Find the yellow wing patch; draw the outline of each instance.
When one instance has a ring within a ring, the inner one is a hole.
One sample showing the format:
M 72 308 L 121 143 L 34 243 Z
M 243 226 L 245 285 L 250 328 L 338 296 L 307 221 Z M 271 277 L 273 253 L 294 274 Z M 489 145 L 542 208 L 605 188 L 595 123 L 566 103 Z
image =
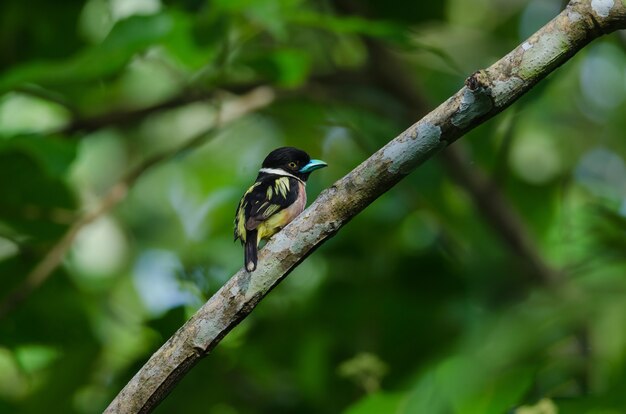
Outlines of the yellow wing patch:
M 279 195 L 286 200 L 290 190 L 290 181 L 289 177 L 280 177 L 275 180 L 273 185 L 268 186 L 266 193 L 266 199 L 257 210 L 263 210 L 263 217 L 267 220 L 260 223 L 258 227 L 258 240 L 264 239 L 276 233 L 285 223 L 286 213 L 281 212 L 281 205 L 277 204 L 273 204 L 268 201 L 275 195 Z M 245 193 L 240 202 L 235 221 L 235 229 L 238 237 L 245 243 L 247 237 L 245 210 L 247 206 L 245 199 L 257 186 L 261 185 L 261 182 L 255 182 Z M 259 203 L 258 199 L 255 203 Z
M 253 191 L 255 187 L 259 186 L 261 183 L 256 181 L 244 194 L 241 199 L 238 210 L 237 211 L 235 223 L 235 229 L 238 237 L 245 243 L 246 241 L 246 233 L 245 224 L 246 220 L 245 215 L 245 210 L 247 203 L 244 198 Z
M 268 217 L 270 216 L 280 209 L 281 207 L 280 205 L 272 204 L 268 206 L 263 215 L 266 217 Z
M 290 188 L 290 184 L 289 177 L 282 177 L 275 180 L 275 191 L 276 193 L 281 195 L 285 200 L 286 198 Z
M 237 215 L 236 230 L 239 237 L 244 243 L 246 242 L 245 215 L 245 211 L 246 203 L 242 202 L 237 212 Z
M 261 183 L 260 182 L 256 182 L 245 192 L 244 197 L 253 191 L 257 186 L 261 185 Z

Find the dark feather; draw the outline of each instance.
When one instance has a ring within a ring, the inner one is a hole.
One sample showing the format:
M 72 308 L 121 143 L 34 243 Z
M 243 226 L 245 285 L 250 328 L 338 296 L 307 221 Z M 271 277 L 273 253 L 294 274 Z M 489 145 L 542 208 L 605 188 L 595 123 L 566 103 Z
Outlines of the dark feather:
M 260 174 L 255 183 L 245 193 L 240 201 L 235 217 L 235 229 L 234 234 L 235 240 L 240 239 L 245 246 L 244 251 L 245 260 L 244 264 L 248 272 L 255 271 L 257 263 L 258 233 L 257 227 L 268 218 L 293 204 L 297 199 L 300 186 L 298 180 L 290 177 L 271 174 Z
M 257 230 L 247 231 L 247 240 L 245 244 L 244 265 L 249 273 L 256 269 L 258 259 L 257 256 Z
M 252 192 L 243 197 L 246 199 L 244 205 L 246 221 L 245 226 L 248 231 L 256 228 L 258 224 L 266 220 L 272 215 L 289 206 L 297 199 L 298 193 L 298 181 L 294 178 L 271 175 L 260 179 L 260 185 L 254 188 Z M 289 190 L 284 194 L 276 190 L 276 181 L 279 179 L 287 179 L 289 183 Z M 271 188 L 271 196 L 268 198 L 268 189 Z

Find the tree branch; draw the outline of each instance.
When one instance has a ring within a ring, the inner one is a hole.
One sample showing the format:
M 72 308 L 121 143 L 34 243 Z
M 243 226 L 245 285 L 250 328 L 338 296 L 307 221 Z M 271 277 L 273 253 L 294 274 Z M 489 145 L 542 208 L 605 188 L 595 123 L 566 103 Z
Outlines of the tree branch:
M 561 276 L 558 272 L 550 267 L 541 256 L 520 216 L 510 204 L 496 183 L 477 166 L 471 165 L 462 149 L 451 145 L 440 154 L 440 160 L 450 175 L 469 195 L 483 219 L 501 239 L 514 256 L 521 259 L 530 271 L 533 278 L 546 285 L 554 285 Z M 427 103 L 401 65 L 398 59 L 376 39 L 365 38 L 369 56 L 368 68 L 372 79 L 383 89 L 388 91 L 406 107 L 407 113 L 420 116 L 426 112 Z M 347 0 L 337 0 L 336 4 L 345 12 L 352 13 L 359 11 L 360 4 Z
M 466 155 L 460 148 L 451 147 L 441 153 L 445 166 L 454 180 L 467 191 L 484 220 L 493 228 L 515 256 L 521 259 L 531 272 L 532 279 L 547 286 L 556 286 L 561 280 L 561 275 L 546 263 L 536 247 L 522 220 L 493 181 L 478 167 L 470 165 Z
M 127 126 L 141 120 L 150 115 L 198 102 L 211 100 L 220 94 L 227 93 L 238 95 L 243 95 L 264 85 L 258 82 L 222 85 L 213 90 L 207 91 L 193 91 L 186 89 L 169 99 L 141 108 L 114 111 L 88 117 L 80 117 L 78 111 L 67 102 L 61 100 L 62 98 L 51 92 L 38 88 L 21 89 L 18 91 L 40 97 L 63 105 L 73 113 L 74 119 L 66 125 L 49 133 L 65 135 L 71 135 L 79 133 L 87 133 L 111 126 Z M 316 83 L 321 82 L 331 85 L 355 81 L 355 73 L 342 71 L 328 75 L 317 76 L 310 79 L 310 83 L 303 86 L 302 90 L 313 90 Z M 294 91 L 280 91 L 281 95 L 290 96 Z
M 226 101 L 219 109 L 217 119 L 213 126 L 207 130 L 202 132 L 175 148 L 155 155 L 147 159 L 129 171 L 115 184 L 93 209 L 80 216 L 69 228 L 62 238 L 50 249 L 41 261 L 37 264 L 20 284 L 0 302 L 0 320 L 22 302 L 37 288 L 48 279 L 59 265 L 72 245 L 79 232 L 85 227 L 107 213 L 123 200 L 134 183 L 149 169 L 180 154 L 204 144 L 218 128 L 246 114 L 268 105 L 274 98 L 274 92 L 268 87 L 258 87 L 247 94 L 230 101 Z
M 200 92 L 191 92 L 187 90 L 182 91 L 181 93 L 166 100 L 146 107 L 121 111 L 116 111 L 85 118 L 78 117 L 70 123 L 62 128 L 54 132 L 59 134 L 70 135 L 77 133 L 91 132 L 105 127 L 114 126 L 121 126 L 131 124 L 148 116 L 162 111 L 175 108 L 197 102 L 204 101 L 210 101 L 220 94 L 226 92 L 243 95 L 261 86 L 258 84 L 247 84 L 245 85 L 235 85 L 225 86 L 216 90 Z
M 622 2 L 613 2 L 610 7 L 592 7 L 592 0 L 573 0 L 565 10 L 521 45 L 487 69 L 479 71 L 470 76 L 461 90 L 378 151 L 347 175 L 325 190 L 309 208 L 270 240 L 260 252 L 258 269 L 252 273 L 240 270 L 186 323 L 147 361 L 107 408 L 106 413 L 150 413 L 197 362 L 211 351 L 229 331 L 251 312 L 261 299 L 311 253 L 333 235 L 353 217 L 422 163 L 467 132 L 503 110 L 592 40 L 604 34 L 626 26 L 626 8 Z

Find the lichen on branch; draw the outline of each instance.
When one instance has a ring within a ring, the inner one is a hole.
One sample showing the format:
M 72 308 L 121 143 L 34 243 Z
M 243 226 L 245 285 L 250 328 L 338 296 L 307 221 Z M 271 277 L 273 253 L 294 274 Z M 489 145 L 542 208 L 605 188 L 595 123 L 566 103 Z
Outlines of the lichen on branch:
M 158 350 L 124 388 L 107 409 L 107 413 L 148 413 L 170 392 L 192 366 L 209 353 L 232 328 L 250 313 L 261 299 L 315 249 L 339 231 L 341 227 L 377 198 L 425 161 L 466 133 L 505 109 L 592 40 L 604 34 L 626 27 L 626 7 L 623 1 L 603 0 L 574 0 L 555 18 L 508 54 L 488 68 L 476 72 L 468 78 L 464 87 L 434 110 L 391 141 L 320 195 L 316 201 L 296 219 L 272 238 L 260 253 L 258 269 L 252 273 L 240 270 L 184 325 Z

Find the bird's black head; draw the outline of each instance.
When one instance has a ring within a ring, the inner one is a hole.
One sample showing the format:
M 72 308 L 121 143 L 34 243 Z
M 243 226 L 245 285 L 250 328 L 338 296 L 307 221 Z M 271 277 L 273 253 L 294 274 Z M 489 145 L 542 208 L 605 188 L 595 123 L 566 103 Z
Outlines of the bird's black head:
M 281 147 L 270 152 L 262 164 L 262 168 L 268 170 L 277 169 L 282 170 L 299 178 L 306 182 L 310 173 L 315 170 L 327 166 L 325 162 L 318 160 L 312 160 L 306 152 L 296 148 L 290 147 Z

